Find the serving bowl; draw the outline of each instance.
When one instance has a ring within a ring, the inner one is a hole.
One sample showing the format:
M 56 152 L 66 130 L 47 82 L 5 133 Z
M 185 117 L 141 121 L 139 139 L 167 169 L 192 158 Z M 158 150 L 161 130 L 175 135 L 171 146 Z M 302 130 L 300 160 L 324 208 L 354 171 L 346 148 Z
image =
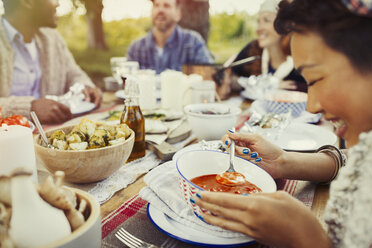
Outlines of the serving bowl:
M 97 248 L 101 248 L 101 225 L 100 206 L 94 198 L 94 197 L 84 191 L 74 188 L 68 188 L 76 193 L 78 200 L 84 199 L 87 203 L 87 207 L 84 213 L 86 220 L 84 224 L 77 229 L 73 231 L 70 235 L 66 237 L 42 247 L 45 248 L 54 247 L 65 248 L 86 247 Z
M 238 115 L 241 113 L 241 109 L 236 107 L 231 107 L 227 105 L 219 103 L 201 103 L 199 104 L 191 104 L 184 107 L 184 112 L 186 113 L 188 121 L 193 133 L 201 140 L 213 140 L 220 139 L 226 132 L 228 130 L 235 126 L 237 119 Z
M 193 211 L 198 215 L 206 210 L 201 209 L 196 205 L 190 202 L 190 198 L 194 196 L 197 191 L 204 191 L 204 189 L 191 182 L 191 179 L 204 175 L 215 174 L 219 174 L 226 171 L 229 167 L 229 154 L 217 151 L 207 150 L 194 150 L 181 154 L 176 161 L 176 166 L 178 171 L 180 187 L 186 202 Z M 245 177 L 247 181 L 256 185 L 264 192 L 276 192 L 276 185 L 272 177 L 265 171 L 252 162 L 236 156 L 234 158 L 234 167 L 236 171 L 242 173 Z
M 74 183 L 88 183 L 100 181 L 110 176 L 122 166 L 123 166 L 131 153 L 134 142 L 134 133 L 132 129 L 130 136 L 123 142 L 115 145 L 99 148 L 79 151 L 71 150 L 64 150 L 52 149 L 42 146 L 42 140 L 40 134 L 36 135 L 34 139 L 34 144 L 37 160 L 47 169 L 52 173 L 56 171 L 65 171 L 65 180 Z M 75 126 L 67 126 L 45 132 L 48 138 L 55 130 L 62 130 L 66 133 L 69 133 Z
M 264 107 L 267 113 L 272 112 L 277 114 L 281 114 L 291 112 L 292 117 L 298 117 L 302 112 L 306 110 L 307 98 L 307 94 L 302 92 L 279 90 L 281 91 L 276 91 L 266 96 L 264 100 Z

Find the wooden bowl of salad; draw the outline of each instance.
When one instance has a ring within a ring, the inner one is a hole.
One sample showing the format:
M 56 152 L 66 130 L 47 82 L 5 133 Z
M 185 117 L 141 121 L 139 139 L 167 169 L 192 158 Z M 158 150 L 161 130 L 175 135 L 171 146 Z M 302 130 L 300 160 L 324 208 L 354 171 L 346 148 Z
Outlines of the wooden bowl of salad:
M 49 143 L 53 145 L 55 149 L 47 148 L 41 138 L 40 134 L 36 135 L 34 139 L 35 151 L 38 163 L 40 163 L 52 173 L 59 170 L 65 172 L 65 180 L 74 183 L 90 183 L 102 180 L 110 176 L 122 166 L 123 166 L 131 153 L 134 142 L 135 133 L 124 124 L 118 125 L 110 125 L 98 124 L 84 118 L 78 126 L 68 126 L 48 131 L 46 133 Z

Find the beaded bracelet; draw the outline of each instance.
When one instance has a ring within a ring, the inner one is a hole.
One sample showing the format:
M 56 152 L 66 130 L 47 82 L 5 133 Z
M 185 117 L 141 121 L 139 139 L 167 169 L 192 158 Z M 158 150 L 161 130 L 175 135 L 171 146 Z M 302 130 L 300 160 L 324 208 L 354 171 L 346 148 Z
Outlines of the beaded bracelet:
M 338 176 L 340 168 L 346 165 L 346 157 L 344 153 L 339 149 L 336 147 L 332 145 L 325 145 L 321 147 L 315 152 L 320 153 L 324 153 L 328 154 L 335 160 L 336 164 L 335 169 L 333 175 L 330 180 L 321 184 L 328 184 L 331 182 Z

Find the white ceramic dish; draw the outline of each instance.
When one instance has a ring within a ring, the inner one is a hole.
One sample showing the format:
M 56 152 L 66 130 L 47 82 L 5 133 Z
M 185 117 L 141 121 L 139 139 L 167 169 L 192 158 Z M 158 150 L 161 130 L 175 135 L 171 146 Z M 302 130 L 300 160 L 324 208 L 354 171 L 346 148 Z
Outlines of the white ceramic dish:
M 232 107 L 225 104 L 217 103 L 202 103 L 200 104 L 192 104 L 185 106 L 184 110 L 193 133 L 201 140 L 213 140 L 220 139 L 227 131 L 235 126 L 238 115 L 241 113 L 241 109 L 237 107 Z M 207 111 L 213 111 L 219 114 L 209 114 L 201 113 Z
M 70 109 L 71 113 L 75 115 L 77 114 L 81 114 L 86 113 L 94 109 L 97 106 L 94 103 L 90 102 L 83 101 L 78 104 L 71 106 Z
M 285 150 L 292 151 L 299 151 L 306 152 L 314 151 L 320 147 L 327 144 L 334 145 L 337 143 L 337 136 L 332 132 L 323 127 L 318 126 L 310 124 L 293 122 L 280 134 L 276 137 L 275 133 L 271 133 L 267 138 L 273 143 Z
M 193 151 L 186 152 L 179 157 L 176 162 L 176 167 L 179 174 L 179 180 L 185 201 L 194 212 L 194 213 L 199 214 L 205 211 L 195 204 L 190 202 L 190 198 L 199 190 L 203 191 L 205 190 L 191 182 L 191 179 L 204 175 L 219 174 L 225 171 L 229 168 L 229 164 L 230 154 L 217 151 L 207 150 L 191 150 Z M 264 192 L 270 193 L 276 191 L 276 184 L 272 177 L 265 171 L 253 163 L 240 157 L 234 156 L 234 169 L 238 172 L 242 173 L 245 176 L 246 180 L 254 184 Z
M 197 245 L 219 247 L 248 245 L 256 242 L 253 239 L 247 236 L 245 237 L 227 238 L 216 236 L 196 230 L 180 223 L 169 217 L 159 210 L 154 207 L 150 204 L 148 204 L 147 211 L 148 216 L 151 221 L 159 230 L 168 235 L 174 238 L 190 244 Z

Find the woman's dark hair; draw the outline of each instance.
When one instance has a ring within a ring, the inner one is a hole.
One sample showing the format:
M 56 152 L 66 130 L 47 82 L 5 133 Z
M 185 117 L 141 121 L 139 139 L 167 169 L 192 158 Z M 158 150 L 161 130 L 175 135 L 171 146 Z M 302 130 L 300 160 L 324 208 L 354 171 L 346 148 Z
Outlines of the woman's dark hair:
M 284 0 L 279 5 L 279 10 L 273 26 L 279 34 L 284 35 L 293 32 L 301 33 L 312 32 L 318 33 L 329 47 L 346 55 L 356 69 L 363 73 L 372 73 L 372 18 L 354 14 L 343 5 L 340 0 L 296 0 L 290 1 Z

